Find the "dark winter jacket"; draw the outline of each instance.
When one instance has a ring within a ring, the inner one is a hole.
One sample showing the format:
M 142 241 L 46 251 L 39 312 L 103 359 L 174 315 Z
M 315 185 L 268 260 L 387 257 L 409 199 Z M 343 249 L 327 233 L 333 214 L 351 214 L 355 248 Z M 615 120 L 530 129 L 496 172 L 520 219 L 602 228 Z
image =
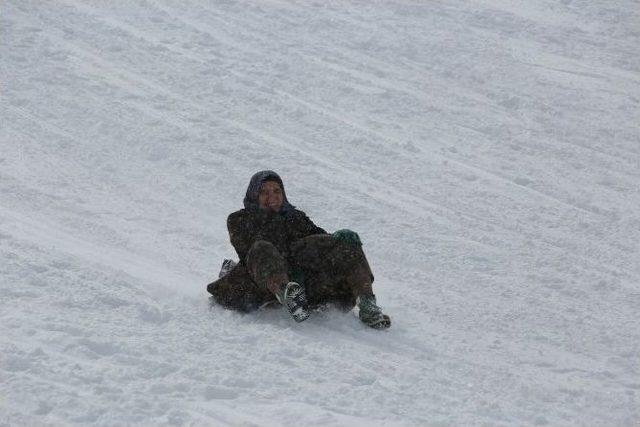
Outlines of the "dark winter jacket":
M 304 212 L 298 210 L 288 202 L 282 181 L 274 171 L 262 171 L 253 176 L 248 187 L 244 202 L 245 208 L 230 214 L 227 220 L 227 226 L 232 244 L 238 254 L 241 264 L 245 261 L 247 253 L 255 241 L 264 240 L 273 244 L 286 259 L 290 257 L 292 243 L 304 237 L 315 234 L 326 234 L 325 230 L 315 225 Z M 270 180 L 278 182 L 283 192 L 283 205 L 279 212 L 266 211 L 259 208 L 258 203 L 258 196 L 262 183 Z

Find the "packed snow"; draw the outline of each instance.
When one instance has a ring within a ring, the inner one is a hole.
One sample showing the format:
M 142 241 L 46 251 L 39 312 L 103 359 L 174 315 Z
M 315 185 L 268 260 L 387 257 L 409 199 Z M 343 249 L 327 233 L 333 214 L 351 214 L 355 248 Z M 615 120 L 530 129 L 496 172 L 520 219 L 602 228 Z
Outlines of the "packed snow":
M 551 425 L 636 426 L 640 424 L 640 7 L 637 1 L 363 1 L 72 1 L 6 0 L 0 3 L 0 425 L 402 425 Z M 226 215 L 238 209 L 252 173 L 271 168 L 282 175 L 290 201 L 328 231 L 349 228 L 359 232 L 375 276 L 374 291 L 394 323 L 387 332 L 368 329 L 353 312 L 322 311 L 298 325 L 281 309 L 244 315 L 210 305 L 204 286 L 215 278 L 224 257 L 236 257 L 226 231 Z

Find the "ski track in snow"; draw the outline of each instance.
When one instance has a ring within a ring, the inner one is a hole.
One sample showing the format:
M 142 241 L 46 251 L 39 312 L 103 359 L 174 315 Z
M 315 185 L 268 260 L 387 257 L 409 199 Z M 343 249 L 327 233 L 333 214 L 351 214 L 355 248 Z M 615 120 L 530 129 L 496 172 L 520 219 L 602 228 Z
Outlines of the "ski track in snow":
M 637 2 L 540 2 L 523 5 L 504 0 L 375 3 L 282 1 L 173 3 L 163 1 L 65 2 L 5 1 L 0 12 L 0 425 L 567 425 L 637 425 L 640 421 L 640 337 L 637 314 L 640 309 L 640 64 Z M 239 208 L 251 173 L 268 167 L 282 173 L 290 200 L 326 229 L 355 228 L 360 234 L 376 277 L 376 294 L 395 322 L 389 332 L 368 331 L 352 313 L 319 312 L 298 326 L 278 309 L 244 315 L 209 306 L 204 286 L 215 277 L 222 258 L 234 255 L 224 226 L 227 214 Z

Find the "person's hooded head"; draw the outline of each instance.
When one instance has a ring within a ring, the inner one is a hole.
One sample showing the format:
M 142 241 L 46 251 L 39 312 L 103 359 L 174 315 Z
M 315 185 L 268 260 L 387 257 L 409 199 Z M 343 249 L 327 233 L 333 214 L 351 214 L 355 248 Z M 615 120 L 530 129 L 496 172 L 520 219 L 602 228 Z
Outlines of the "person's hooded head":
M 244 200 L 244 206 L 246 210 L 254 211 L 260 209 L 285 214 L 293 210 L 295 207 L 288 202 L 282 181 L 278 174 L 270 170 L 266 170 L 255 173 L 251 178 Z

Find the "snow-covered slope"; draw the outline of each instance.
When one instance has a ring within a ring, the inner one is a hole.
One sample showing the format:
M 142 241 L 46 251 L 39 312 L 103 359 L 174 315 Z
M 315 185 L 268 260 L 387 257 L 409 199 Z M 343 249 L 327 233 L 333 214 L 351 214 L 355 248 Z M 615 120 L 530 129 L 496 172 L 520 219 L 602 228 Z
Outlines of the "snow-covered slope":
M 637 1 L 595 2 L 576 1 L 308 2 L 30 1 L 4 0 L 0 12 L 0 425 L 122 424 L 167 425 L 636 425 L 640 424 L 640 52 L 640 8 Z M 352 313 L 323 312 L 298 325 L 277 309 L 245 316 L 209 306 L 204 286 L 216 276 L 222 257 L 235 255 L 226 234 L 226 215 L 239 208 L 250 175 L 263 168 L 276 169 L 284 177 L 290 200 L 326 229 L 353 228 L 360 233 L 375 274 L 378 299 L 395 321 L 384 333 L 364 328 Z

